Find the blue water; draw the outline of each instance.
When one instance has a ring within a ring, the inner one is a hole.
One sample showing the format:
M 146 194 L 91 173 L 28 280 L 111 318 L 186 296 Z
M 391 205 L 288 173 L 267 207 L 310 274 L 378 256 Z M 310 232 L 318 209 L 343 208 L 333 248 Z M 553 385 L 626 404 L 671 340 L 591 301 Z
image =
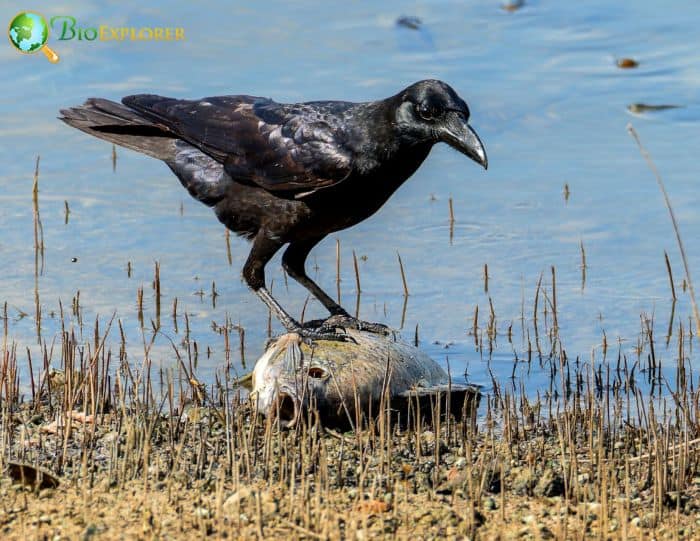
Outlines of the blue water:
M 514 358 L 527 356 L 527 332 L 533 333 L 533 305 L 538 277 L 551 300 L 551 266 L 555 266 L 559 335 L 569 357 L 600 360 L 604 332 L 610 347 L 634 357 L 643 312 L 657 323 L 658 353 L 672 369 L 676 347 L 662 344 L 671 309 L 671 295 L 663 253 L 668 251 L 679 297 L 675 315 L 687 328 L 690 311 L 678 249 L 658 187 L 625 127 L 630 122 L 636 127 L 665 178 L 686 245 L 690 266 L 700 278 L 700 195 L 695 152 L 700 146 L 699 114 L 700 56 L 697 47 L 697 6 L 687 0 L 660 5 L 649 2 L 554 2 L 530 0 L 514 14 L 502 10 L 498 2 L 267 2 L 263 4 L 99 2 L 88 0 L 62 3 L 35 1 L 31 8 L 47 16 L 72 15 L 82 25 L 185 27 L 185 42 L 101 42 L 48 40 L 62 61 L 52 66 L 42 54 L 20 55 L 8 43 L 0 48 L 3 71 L 0 99 L 0 301 L 9 304 L 9 337 L 23 353 L 28 346 L 38 356 L 35 285 L 42 311 L 41 341 L 51 343 L 59 331 L 59 298 L 66 309 L 66 324 L 78 326 L 68 307 L 79 289 L 87 340 L 97 315 L 104 325 L 113 313 L 123 322 L 132 363 L 143 361 L 142 334 L 136 310 L 136 290 L 143 286 L 147 339 L 154 314 L 153 262 L 161 262 L 163 333 L 178 343 L 183 339 L 184 311 L 190 316 L 191 338 L 199 344 L 199 376 L 210 381 L 224 362 L 223 337 L 212 329 L 212 320 L 222 325 L 227 315 L 245 328 L 248 363 L 260 354 L 267 334 L 268 311 L 243 285 L 239 272 L 248 250 L 247 242 L 231 237 L 232 265 L 228 263 L 224 230 L 208 209 L 190 198 L 163 163 L 120 148 L 113 172 L 110 145 L 65 126 L 56 119 L 59 110 L 95 95 L 112 99 L 142 91 L 186 98 L 246 92 L 285 101 L 326 99 L 371 100 L 389 96 L 417 79 L 440 78 L 450 83 L 471 105 L 472 123 L 487 147 L 490 167 L 487 172 L 444 145 L 435 148 L 424 165 L 372 219 L 327 239 L 313 251 L 308 264 L 321 285 L 336 295 L 336 238 L 341 240 L 341 301 L 353 312 L 357 300 L 351 252 L 358 254 L 362 286 L 360 317 L 400 327 L 410 339 L 418 323 L 421 345 L 458 376 L 466 370 L 473 382 L 511 376 Z M 45 243 L 43 270 L 35 283 L 34 228 L 31 193 L 35 158 L 41 154 L 39 203 Z M 267 268 L 274 292 L 292 313 L 299 316 L 306 298 L 305 290 L 284 280 L 278 257 Z M 497 336 L 492 352 L 477 350 L 469 333 L 477 304 L 481 334 L 489 321 L 489 296 L 495 308 Z M 161 334 L 149 355 L 157 365 L 175 367 L 171 343 Z M 677 104 L 683 108 L 633 115 L 628 104 Z M 545 389 L 548 371 L 532 366 L 526 381 L 531 390 Z M 410 292 L 406 312 L 396 252 L 401 253 Z M 404 14 L 422 20 L 419 30 L 398 26 L 395 21 Z M 620 70 L 614 62 L 625 56 L 640 61 L 637 69 Z M 9 21 L 23 5 L 0 6 L 0 20 Z M 177 333 L 169 312 L 176 296 L 180 316 Z M 310 301 L 306 318 L 324 315 L 317 302 Z M 581 242 L 586 250 L 586 282 L 582 288 Z M 451 196 L 455 220 L 451 240 L 448 203 Z M 489 288 L 484 292 L 483 265 L 488 264 Z M 214 308 L 210 292 L 214 281 L 218 295 Z M 239 359 L 234 332 L 232 359 Z M 516 367 L 516 375 L 526 375 L 526 365 Z M 119 348 L 115 332 L 107 344 Z M 64 201 L 71 212 L 65 225 Z

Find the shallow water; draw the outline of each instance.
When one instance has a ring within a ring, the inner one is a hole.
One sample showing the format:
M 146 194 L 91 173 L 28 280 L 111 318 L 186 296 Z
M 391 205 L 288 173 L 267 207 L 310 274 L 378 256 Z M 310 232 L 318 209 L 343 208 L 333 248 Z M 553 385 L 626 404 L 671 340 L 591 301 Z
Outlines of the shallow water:
M 671 295 L 663 253 L 669 253 L 678 292 L 674 327 L 688 324 L 688 297 L 681 289 L 683 271 L 671 224 L 656 183 L 625 128 L 632 121 L 664 175 L 686 245 L 690 267 L 700 274 L 699 196 L 694 150 L 700 146 L 698 95 L 700 69 L 694 4 L 685 0 L 659 8 L 646 3 L 529 1 L 514 14 L 502 10 L 498 2 L 419 2 L 407 7 L 398 2 L 355 2 L 339 6 L 318 2 L 266 2 L 265 7 L 210 1 L 200 7 L 152 2 L 148 5 L 86 1 L 34 2 L 46 16 L 73 14 L 82 25 L 184 26 L 187 39 L 179 43 L 122 43 L 49 40 L 62 62 L 51 66 L 41 54 L 28 57 L 0 46 L 4 73 L 0 103 L 0 255 L 3 279 L 0 300 L 8 303 L 10 337 L 22 353 L 28 347 L 38 355 L 35 288 L 43 314 L 39 334 L 50 344 L 60 330 L 59 298 L 66 309 L 66 322 L 78 326 L 69 309 L 78 289 L 87 338 L 92 337 L 91 322 L 99 315 L 102 329 L 113 313 L 122 321 L 134 364 L 143 360 L 141 327 L 137 317 L 136 290 L 143 285 L 147 341 L 154 316 L 153 262 L 160 262 L 162 289 L 161 332 L 150 355 L 157 364 L 176 365 L 168 337 L 178 344 L 183 339 L 185 311 L 199 350 L 199 376 L 210 381 L 224 362 L 224 338 L 211 328 L 228 318 L 244 327 L 248 363 L 260 355 L 267 332 L 268 310 L 246 289 L 239 276 L 249 245 L 231 237 L 232 265 L 228 263 L 224 230 L 209 210 L 189 197 L 163 163 L 120 148 L 113 172 L 110 146 L 56 121 L 58 110 L 95 96 L 117 99 L 126 94 L 144 92 L 186 97 L 249 92 L 283 101 L 326 99 L 367 100 L 385 97 L 416 80 L 433 77 L 447 80 L 470 104 L 473 124 L 487 147 L 490 167 L 487 172 L 444 145 L 435 148 L 424 165 L 374 218 L 327 239 L 312 252 L 309 265 L 321 285 L 336 293 L 336 239 L 340 239 L 341 301 L 353 311 L 357 302 L 352 252 L 358 255 L 361 281 L 360 317 L 400 327 L 410 339 L 417 325 L 422 346 L 457 377 L 485 383 L 512 375 L 514 358 L 526 358 L 538 277 L 551 297 L 551 266 L 555 267 L 559 335 L 569 357 L 600 360 L 604 332 L 611 351 L 634 355 L 642 313 L 655 316 L 659 355 L 672 370 L 676 346 L 665 347 L 663 338 L 671 312 Z M 274 294 L 296 316 L 301 312 L 307 295 L 297 284 L 286 284 L 277 258 L 267 267 Z M 43 269 L 36 281 L 31 179 L 37 154 L 41 154 L 39 205 L 45 249 Z M 479 351 L 469 333 L 477 304 L 482 332 L 489 320 L 489 296 L 494 306 L 498 335 L 494 344 Z M 533 392 L 547 389 L 549 372 L 522 362 L 515 371 Z M 684 107 L 635 115 L 626 110 L 630 103 L 673 104 Z M 395 24 L 401 15 L 419 16 L 423 24 L 417 31 Z M 404 298 L 396 252 L 401 253 L 410 293 L 404 310 Z M 641 62 L 637 69 L 619 70 L 614 60 L 630 56 Z M 317 303 L 309 301 L 306 318 L 324 315 Z M 18 9 L 0 6 L 0 20 L 9 20 Z M 170 317 L 173 299 L 178 298 L 178 330 Z M 586 254 L 586 281 L 582 285 L 581 242 Z M 448 204 L 452 197 L 455 221 L 451 237 Z M 231 357 L 240 371 L 236 337 Z M 484 264 L 488 264 L 488 292 L 484 292 Z M 71 212 L 65 224 L 64 201 Z M 218 294 L 213 307 L 212 281 Z

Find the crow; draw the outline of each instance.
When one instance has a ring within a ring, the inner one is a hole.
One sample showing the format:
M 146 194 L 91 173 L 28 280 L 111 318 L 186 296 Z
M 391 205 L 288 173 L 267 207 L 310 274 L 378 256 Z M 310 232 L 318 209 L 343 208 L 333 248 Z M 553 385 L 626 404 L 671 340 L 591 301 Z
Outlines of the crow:
M 373 215 L 422 163 L 435 143 L 445 142 L 487 169 L 487 157 L 480 139 L 468 124 L 470 113 L 468 106 L 450 86 L 440 80 L 424 80 L 413 84 L 388 98 L 372 102 L 320 101 L 286 104 L 255 96 L 233 95 L 183 100 L 148 94 L 125 96 L 121 104 L 102 98 L 89 98 L 84 105 L 61 110 L 60 120 L 89 134 L 164 161 L 192 196 L 212 208 L 220 221 L 229 229 L 253 242 L 242 272 L 245 282 L 273 312 L 288 332 L 297 332 L 306 339 L 344 339 L 335 329 L 351 327 L 385 333 L 387 327 L 354 319 L 307 275 L 304 264 L 311 249 L 329 234 L 352 226 Z M 274 298 L 265 286 L 265 266 L 281 247 L 288 245 L 282 257 L 283 268 L 322 303 L 331 315 L 323 324 L 301 325 Z

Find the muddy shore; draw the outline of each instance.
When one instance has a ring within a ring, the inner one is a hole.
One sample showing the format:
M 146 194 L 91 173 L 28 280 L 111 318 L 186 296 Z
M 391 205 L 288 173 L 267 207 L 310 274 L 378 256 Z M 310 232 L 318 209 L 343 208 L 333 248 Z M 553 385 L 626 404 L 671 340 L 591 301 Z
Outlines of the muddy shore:
M 696 538 L 700 533 L 700 475 L 697 441 L 659 440 L 644 430 L 600 431 L 591 417 L 588 431 L 581 429 L 587 408 L 550 419 L 512 416 L 512 406 L 474 429 L 456 420 L 433 427 L 405 430 L 379 419 L 357 433 L 328 432 L 310 418 L 294 430 L 279 429 L 274 423 L 256 418 L 245 401 L 232 400 L 220 407 L 188 404 L 181 414 L 157 413 L 140 406 L 112 406 L 108 413 L 90 414 L 85 407 L 63 412 L 57 407 L 24 405 L 3 415 L 3 477 L 0 486 L 0 530 L 4 539 L 186 539 L 205 537 L 239 539 L 265 538 L 348 539 L 396 538 L 531 539 L 659 539 Z M 18 469 L 19 462 L 43 468 L 47 475 L 36 482 L 33 468 Z M 660 490 L 664 481 L 670 489 L 674 479 L 684 482 L 684 491 Z

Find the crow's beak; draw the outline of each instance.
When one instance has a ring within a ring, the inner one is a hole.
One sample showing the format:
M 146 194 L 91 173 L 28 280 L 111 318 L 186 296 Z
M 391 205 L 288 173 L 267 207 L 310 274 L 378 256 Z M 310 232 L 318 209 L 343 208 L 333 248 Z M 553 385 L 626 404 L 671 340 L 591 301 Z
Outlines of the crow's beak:
M 453 112 L 449 117 L 448 121 L 443 128 L 441 132 L 441 139 L 452 147 L 466 155 L 487 169 L 488 165 L 488 161 L 485 150 L 481 141 L 477 134 L 468 124 L 462 115 Z

